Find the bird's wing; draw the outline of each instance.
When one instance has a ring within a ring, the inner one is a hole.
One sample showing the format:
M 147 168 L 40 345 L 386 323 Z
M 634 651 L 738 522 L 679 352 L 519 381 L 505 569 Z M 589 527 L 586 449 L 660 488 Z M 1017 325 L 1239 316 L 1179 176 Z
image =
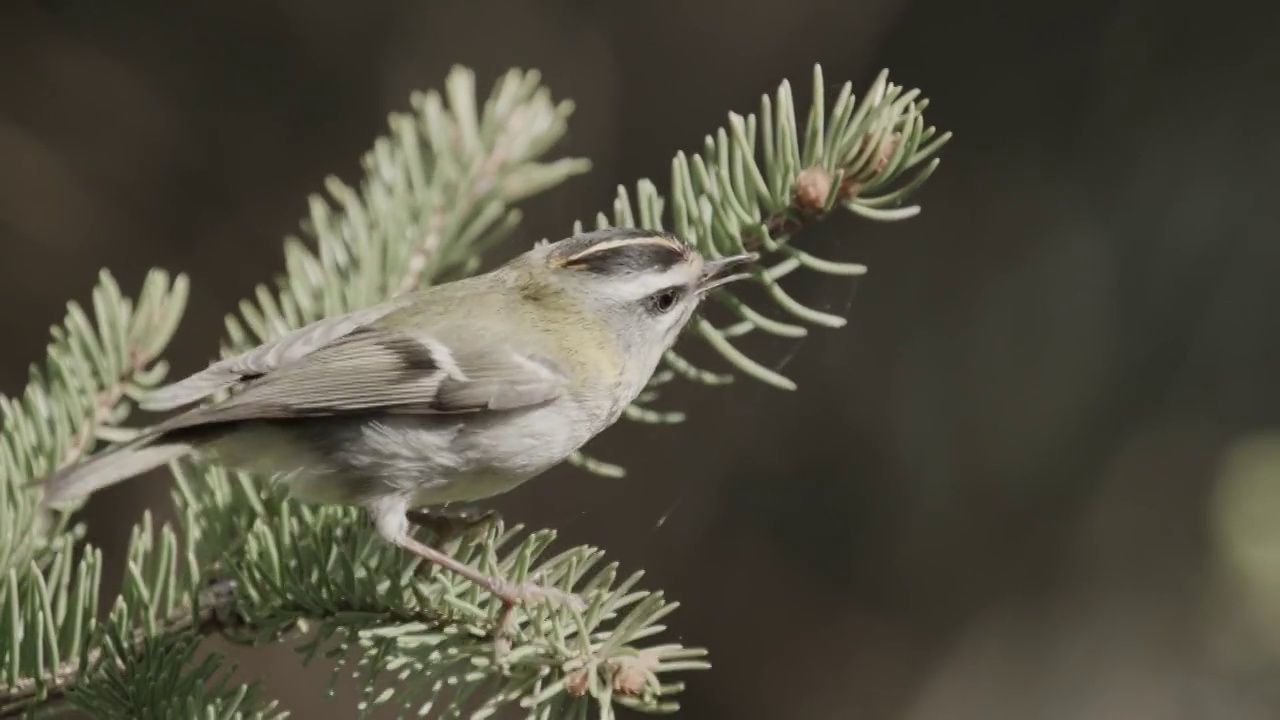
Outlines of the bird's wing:
M 224 401 L 205 408 L 197 408 L 162 424 L 164 430 L 208 424 L 258 419 L 281 419 L 335 415 L 373 411 L 406 414 L 436 414 L 510 410 L 539 404 L 558 398 L 568 385 L 564 371 L 548 359 L 489 342 L 467 342 L 468 332 L 453 333 L 449 343 L 429 335 L 366 325 L 288 365 L 279 368 L 245 385 L 243 390 Z
M 168 410 L 200 401 L 221 390 L 241 385 L 298 360 L 401 307 L 403 302 L 385 304 L 316 321 L 238 355 L 224 359 L 179 381 L 153 391 L 139 404 L 145 410 Z

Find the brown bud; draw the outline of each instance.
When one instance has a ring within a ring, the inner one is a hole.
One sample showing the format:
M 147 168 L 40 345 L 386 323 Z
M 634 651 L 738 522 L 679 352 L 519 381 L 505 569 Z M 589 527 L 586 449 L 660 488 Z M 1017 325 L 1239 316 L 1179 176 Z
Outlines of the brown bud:
M 802 170 L 796 177 L 794 184 L 794 197 L 796 206 L 806 210 L 819 210 L 823 208 L 831 190 L 833 180 L 831 175 L 825 168 L 814 166 Z
M 646 653 L 642 653 L 638 656 L 624 656 L 615 658 L 612 662 L 613 666 L 612 685 L 614 691 L 626 695 L 636 696 L 641 695 L 645 692 L 648 682 L 649 671 L 656 665 L 656 661 Z
M 613 678 L 613 687 L 616 692 L 626 695 L 637 696 L 642 694 L 646 687 L 646 679 L 644 671 L 635 665 L 626 665 L 618 669 Z
M 876 173 L 883 171 L 897 149 L 898 145 L 901 141 L 901 133 L 893 133 L 881 146 L 879 155 L 876 159 L 875 168 Z
M 566 692 L 573 697 L 580 697 L 586 694 L 590 685 L 590 674 L 588 668 L 583 667 L 573 671 L 568 676 L 566 687 Z
M 872 171 L 868 180 L 883 171 L 896 151 L 901 139 L 901 133 L 893 133 L 882 142 L 872 163 Z M 853 176 L 847 176 L 843 181 L 840 190 L 842 199 L 851 199 L 857 195 L 865 185 L 864 181 L 859 181 Z M 866 144 L 870 138 L 864 138 L 862 142 L 862 151 L 866 149 Z

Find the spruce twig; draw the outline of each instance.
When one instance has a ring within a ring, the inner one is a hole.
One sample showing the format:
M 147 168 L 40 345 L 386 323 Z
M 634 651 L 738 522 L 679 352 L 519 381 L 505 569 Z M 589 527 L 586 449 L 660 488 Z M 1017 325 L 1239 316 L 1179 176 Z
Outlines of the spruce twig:
M 33 700 L 40 699 L 43 705 L 55 704 L 63 707 L 67 695 L 81 679 L 84 668 L 98 665 L 105 651 L 100 646 L 91 648 L 83 657 L 69 659 L 39 676 L 21 678 L 16 685 L 0 688 L 0 718 L 19 717 L 26 713 Z M 233 615 L 235 605 L 234 582 L 220 581 L 210 586 L 202 595 L 201 601 L 195 606 L 185 605 L 160 620 L 158 635 L 211 635 L 226 632 L 235 626 Z M 150 637 L 147 632 L 134 631 L 132 644 L 140 646 Z
M 0 717 L 74 705 L 104 717 L 167 716 L 277 720 L 283 715 L 252 686 L 229 682 L 219 656 L 196 662 L 199 638 L 215 633 L 243 643 L 281 642 L 310 626 L 315 632 L 297 648 L 305 660 L 327 656 L 365 683 L 361 711 L 396 702 L 404 714 L 479 718 L 514 705 L 530 718 L 585 717 L 593 704 L 604 720 L 620 705 L 652 713 L 672 711 L 682 686 L 666 676 L 707 667 L 704 649 L 652 643 L 678 604 L 637 588 L 641 573 L 625 577 L 593 547 L 574 547 L 548 557 L 555 533 L 493 527 L 483 538 L 450 540 L 442 549 L 460 560 L 517 583 L 529 577 L 586 599 L 586 612 L 534 606 L 515 613 L 509 644 L 493 648 L 500 603 L 482 589 L 409 557 L 380 540 L 356 508 L 288 503 L 282 489 L 243 475 L 186 461 L 174 464 L 178 524 L 154 529 L 147 513 L 131 537 L 124 587 L 104 622 L 94 618 L 102 559 L 95 548 L 73 555 L 81 530 L 60 524 L 40 534 L 0 531 L 0 700 Z M 563 134 L 571 103 L 552 102 L 537 73 L 512 70 L 478 103 L 471 71 L 456 68 L 440 93 L 417 94 L 363 160 L 366 176 L 357 188 L 327 179 L 328 198 L 312 196 L 302 235 L 285 242 L 285 272 L 228 317 L 224 353 L 236 352 L 325 316 L 358 309 L 423 285 L 476 272 L 483 254 L 520 222 L 514 203 L 587 170 L 585 159 L 540 160 Z M 632 196 L 621 187 L 611 217 L 598 215 L 595 224 L 674 230 L 710 258 L 755 249 L 765 258 L 755 280 L 784 319 L 773 318 L 725 290 L 715 295 L 738 319 L 724 328 L 699 318 L 692 331 L 738 371 L 780 388 L 795 387 L 729 342 L 755 331 L 800 338 L 808 325 L 839 328 L 846 320 L 800 304 L 778 282 L 798 268 L 838 276 L 860 276 L 863 265 L 822 259 L 794 245 L 794 234 L 842 209 L 883 222 L 912 217 L 919 209 L 903 203 L 938 166 L 932 156 L 950 137 L 922 124 L 925 100 L 880 76 L 860 103 L 846 83 L 828 110 L 820 68 L 814 68 L 814 103 L 803 125 L 795 113 L 789 83 L 762 99 L 760 115 L 730 115 L 728 126 L 707 137 L 703 154 L 677 154 L 667 197 L 643 179 Z M 88 452 L 96 440 L 123 440 L 128 401 L 159 381 L 165 370 L 159 357 L 180 315 L 186 284 L 155 276 L 137 303 L 157 316 L 140 319 L 112 284 L 95 296 L 96 328 L 81 311 L 58 330 L 47 377 L 35 373 L 23 404 L 4 403 L 5 423 L 0 439 L 0 508 L 22 528 L 36 527 L 35 505 L 16 487 Z M 734 376 L 699 368 L 674 351 L 626 418 L 639 422 L 678 422 L 684 415 L 645 407 L 674 378 L 721 386 Z M 623 469 L 577 454 L 572 461 L 594 472 L 619 475 Z
M 851 82 L 843 85 L 829 108 L 826 101 L 827 85 L 820 66 L 814 65 L 812 80 L 813 101 L 805 118 L 797 114 L 789 81 L 783 81 L 775 93 L 762 96 L 758 114 L 728 114 L 728 125 L 706 136 L 702 153 L 678 153 L 673 161 L 669 191 L 664 197 L 648 179 L 639 181 L 633 193 L 620 186 L 610 215 L 598 213 L 595 226 L 669 228 L 711 258 L 753 250 L 763 257 L 754 281 L 771 301 L 771 314 L 737 296 L 752 283 L 744 282 L 716 290 L 713 297 L 738 316 L 734 324 L 718 327 L 704 317 L 694 319 L 679 345 L 664 358 L 667 372 L 656 375 L 645 394 L 626 413 L 627 420 L 650 423 L 678 423 L 684 415 L 650 407 L 673 376 L 704 385 L 723 386 L 734 381 L 735 374 L 700 368 L 683 356 L 683 347 L 694 338 L 703 341 L 737 373 L 782 390 L 796 390 L 796 382 L 752 357 L 735 344 L 738 338 L 757 332 L 788 338 L 804 338 L 810 326 L 837 328 L 845 326 L 846 318 L 806 306 L 787 293 L 781 281 L 799 269 L 839 277 L 858 277 L 868 272 L 864 264 L 824 259 L 796 246 L 792 236 L 842 210 L 877 221 L 896 221 L 916 216 L 920 207 L 904 203 L 935 171 L 940 161 L 934 156 L 952 137 L 924 124 L 923 113 L 928 103 L 915 91 L 889 82 L 887 71 L 881 72 L 861 100 L 853 95 Z M 612 477 L 623 476 L 625 469 L 579 452 L 570 461 L 589 472 Z

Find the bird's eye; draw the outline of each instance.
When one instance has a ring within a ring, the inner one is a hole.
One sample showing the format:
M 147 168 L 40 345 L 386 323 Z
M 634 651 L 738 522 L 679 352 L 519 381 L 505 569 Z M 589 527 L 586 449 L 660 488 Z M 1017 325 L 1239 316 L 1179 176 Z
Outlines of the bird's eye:
M 680 297 L 680 293 L 678 288 L 669 288 L 652 295 L 649 299 L 648 305 L 653 313 L 665 313 L 674 308 Z

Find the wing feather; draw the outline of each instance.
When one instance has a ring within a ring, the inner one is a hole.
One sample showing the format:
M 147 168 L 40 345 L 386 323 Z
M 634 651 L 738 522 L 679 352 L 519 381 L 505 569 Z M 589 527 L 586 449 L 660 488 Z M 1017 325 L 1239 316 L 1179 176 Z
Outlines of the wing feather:
M 165 423 L 165 430 L 242 420 L 327 416 L 368 411 L 410 414 L 437 414 L 511 410 L 543 403 L 561 396 L 568 382 L 564 372 L 548 359 L 518 352 L 504 346 L 473 347 L 366 325 L 292 363 L 247 383 L 242 391 L 215 406 L 194 409 Z
M 257 378 L 298 360 L 401 307 L 404 302 L 395 302 L 316 321 L 243 353 L 214 363 L 182 380 L 153 391 L 139 404 L 142 409 L 155 411 L 168 410 L 200 401 L 219 391 Z

